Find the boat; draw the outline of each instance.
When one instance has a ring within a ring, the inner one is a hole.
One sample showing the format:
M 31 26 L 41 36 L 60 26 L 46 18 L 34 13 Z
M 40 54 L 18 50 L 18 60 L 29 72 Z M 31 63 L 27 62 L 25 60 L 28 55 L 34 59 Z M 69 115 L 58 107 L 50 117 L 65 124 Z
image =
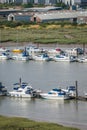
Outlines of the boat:
M 69 86 L 66 88 L 61 90 L 67 93 L 68 94 L 70 98 L 75 98 L 76 96 L 76 87 L 74 86 Z
M 87 101 L 87 92 L 86 93 L 85 91 L 84 96 Z
M 65 92 L 61 90 L 63 89 L 57 88 L 55 88 L 53 89 L 47 93 L 40 93 L 41 98 L 46 99 L 60 100 L 62 100 L 69 99 L 69 95 Z
M 15 83 L 12 91 L 9 92 L 9 96 L 13 97 L 24 98 L 33 98 L 37 96 L 36 93 L 37 95 L 37 91 L 36 90 L 32 88 L 32 86 L 25 82 L 20 83 L 22 84 L 18 83 Z
M 53 54 L 60 54 L 62 50 L 60 48 L 56 48 L 54 49 L 48 49 L 48 53 Z
M 32 94 L 33 90 L 31 85 L 27 85 L 29 84 L 24 82 L 23 83 L 22 82 L 20 86 L 20 83 L 16 83 L 14 84 L 15 88 L 14 86 L 13 91 L 10 91 L 9 94 L 11 97 L 21 97 L 21 98 L 25 97 L 30 98 L 35 96 Z
M 87 56 L 84 56 L 80 58 L 79 57 L 77 61 L 80 63 L 87 63 Z
M 53 59 L 55 61 L 68 61 L 69 62 L 70 61 L 70 57 L 69 56 L 64 54 L 65 55 L 62 54 L 58 54 L 60 55 L 56 55 Z
M 39 61 L 50 61 L 50 57 L 46 54 L 48 53 L 43 53 L 45 54 L 35 55 L 33 58 L 34 60 Z
M 7 96 L 8 92 L 7 93 L 7 88 L 5 86 L 4 87 L 0 81 L 0 96 Z
M 64 51 L 70 55 L 76 56 L 84 54 L 84 50 L 81 48 L 70 48 L 72 49 L 68 49 Z
M 24 52 L 13 55 L 12 58 L 14 60 L 27 61 L 29 60 L 29 54 L 28 53 L 24 51 Z
M 65 62 L 72 62 L 76 61 L 76 57 L 74 56 L 70 56 L 67 54 L 60 54 L 53 57 L 54 62 L 55 61 L 60 62 L 58 61 Z
M 3 53 L 0 53 L 0 60 L 7 60 L 11 57 L 8 56 L 10 55 L 5 52 L 1 52 Z
M 14 53 L 22 53 L 23 51 L 23 49 L 16 48 L 11 51 Z
M 2 47 L 0 47 L 0 52 L 7 52 L 8 50 L 6 48 Z
M 28 51 L 29 55 L 32 55 L 39 54 L 43 51 L 45 50 L 39 48 L 35 46 L 30 45 L 32 46 L 27 46 L 26 49 Z

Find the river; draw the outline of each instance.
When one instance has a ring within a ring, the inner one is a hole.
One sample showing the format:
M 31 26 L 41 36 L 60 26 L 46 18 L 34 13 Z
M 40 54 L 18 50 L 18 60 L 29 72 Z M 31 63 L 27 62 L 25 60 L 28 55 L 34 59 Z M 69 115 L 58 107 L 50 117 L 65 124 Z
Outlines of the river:
M 9 60 L 7 61 L 0 61 L 0 81 L 7 87 L 8 91 L 11 91 L 14 83 L 18 82 L 20 77 L 21 77 L 22 81 L 27 82 L 31 84 L 33 88 L 41 89 L 42 91 L 46 92 L 53 88 L 59 87 L 64 88 L 70 85 L 75 85 L 75 82 L 77 79 L 78 83 L 78 89 L 79 95 L 84 95 L 84 92 L 87 91 L 87 64 L 85 63 L 79 63 L 75 62 L 71 63 L 61 62 L 53 62 L 55 61 L 46 62 L 26 61 L 28 62 L 18 61 Z M 25 99 L 6 97 L 0 97 L 0 115 L 15 116 L 19 116 L 29 118 L 35 120 L 52 122 L 66 125 L 71 126 L 79 127 L 83 129 L 81 130 L 86 130 L 87 128 L 87 102 L 85 101 L 77 101 L 73 100 L 65 101 L 52 101 L 40 99 Z

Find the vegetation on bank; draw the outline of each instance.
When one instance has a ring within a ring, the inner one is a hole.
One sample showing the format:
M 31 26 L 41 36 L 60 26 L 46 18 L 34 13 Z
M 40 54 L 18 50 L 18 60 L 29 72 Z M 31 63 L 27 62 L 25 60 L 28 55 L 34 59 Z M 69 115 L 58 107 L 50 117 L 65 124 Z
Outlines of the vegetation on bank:
M 0 116 L 0 130 L 79 130 L 76 128 L 64 127 L 64 126 L 53 123 L 39 122 L 33 121 L 25 118 L 13 117 L 8 117 Z
M 45 7 L 47 5 L 41 4 L 37 3 L 39 4 L 33 4 L 32 2 L 28 2 L 26 5 L 26 3 L 22 3 L 18 2 L 20 3 L 12 2 L 14 3 L 10 2 L 9 3 L 5 2 L 7 3 L 0 3 L 0 9 L 4 9 L 15 8 L 26 8 L 39 7 Z M 65 4 L 61 1 L 55 4 L 56 7 L 62 7 L 64 9 L 69 9 L 69 4 Z
M 47 23 L 38 23 L 40 24 L 32 23 L 16 22 L 7 22 L 1 21 L 0 24 L 0 39 L 1 43 L 6 42 L 11 42 L 22 43 L 27 42 L 40 43 L 47 44 L 51 43 L 64 44 L 87 44 L 87 25 L 81 25 L 71 24 L 67 22 L 63 22 Z

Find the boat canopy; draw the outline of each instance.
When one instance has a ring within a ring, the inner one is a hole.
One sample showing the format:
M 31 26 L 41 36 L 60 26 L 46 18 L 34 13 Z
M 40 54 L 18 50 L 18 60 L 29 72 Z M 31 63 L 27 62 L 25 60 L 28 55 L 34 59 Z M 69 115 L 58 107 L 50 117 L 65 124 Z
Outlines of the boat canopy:
M 61 91 L 60 87 L 59 89 L 57 88 L 51 89 L 54 91 L 60 92 Z
M 74 86 L 69 86 L 68 88 L 69 92 L 71 89 L 72 91 L 76 90 L 76 87 Z

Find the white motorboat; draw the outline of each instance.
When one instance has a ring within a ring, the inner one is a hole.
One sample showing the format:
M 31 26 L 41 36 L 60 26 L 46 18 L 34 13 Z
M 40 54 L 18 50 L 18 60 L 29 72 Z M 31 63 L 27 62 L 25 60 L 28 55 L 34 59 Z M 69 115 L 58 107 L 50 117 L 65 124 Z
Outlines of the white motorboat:
M 70 56 L 67 54 L 61 54 L 54 56 L 53 60 L 58 62 L 62 61 L 60 62 L 72 62 L 76 61 L 76 57 L 74 56 Z
M 13 91 L 10 91 L 9 94 L 11 97 L 15 97 L 24 98 L 31 98 L 36 96 L 36 92 L 32 87 L 31 85 L 28 85 L 28 83 L 23 83 L 25 82 L 21 83 L 21 86 L 20 83 L 13 84 L 16 86 L 13 88 Z
M 77 61 L 81 63 L 87 63 L 87 56 L 84 56 L 80 58 L 79 57 Z
M 50 61 L 50 57 L 46 54 L 48 53 L 43 53 L 45 54 L 35 55 L 33 58 L 34 60 L 39 61 Z
M 84 50 L 81 48 L 70 48 L 72 49 L 68 49 L 64 51 L 69 54 L 70 55 L 71 55 L 75 56 L 84 54 Z
M 28 53 L 24 51 L 25 52 L 14 54 L 12 57 L 13 60 L 26 61 L 30 60 L 29 59 L 29 54 Z
M 87 99 L 87 92 L 85 92 L 84 94 L 86 101 Z
M 45 51 L 44 50 L 34 46 L 28 46 L 30 47 L 26 47 L 26 51 L 28 52 L 31 57 L 32 57 L 41 53 Z
M 6 48 L 2 47 L 0 47 L 0 52 L 4 52 L 8 51 Z
M 65 89 L 62 89 L 62 91 L 66 92 L 69 96 L 71 98 L 75 98 L 76 96 L 76 87 L 74 86 L 69 86 Z
M 54 48 L 56 49 L 49 49 L 47 50 L 48 54 L 52 55 L 59 54 L 60 54 L 62 50 L 58 48 Z
M 4 52 L 0 53 L 0 60 L 8 60 L 9 58 L 9 54 L 5 53 L 7 52 Z
M 56 55 L 53 59 L 55 61 L 68 61 L 69 62 L 70 61 L 70 57 L 69 56 L 64 54 L 65 55 L 62 54 L 58 54 L 60 55 Z
M 68 94 L 60 89 L 56 88 L 54 89 L 53 89 L 47 93 L 40 93 L 40 96 L 45 99 L 50 99 L 57 100 L 55 99 L 59 100 L 63 100 L 68 99 L 70 98 Z
M 5 86 L 4 87 L 0 81 L 0 96 L 7 96 L 8 92 L 7 93 L 7 88 Z

